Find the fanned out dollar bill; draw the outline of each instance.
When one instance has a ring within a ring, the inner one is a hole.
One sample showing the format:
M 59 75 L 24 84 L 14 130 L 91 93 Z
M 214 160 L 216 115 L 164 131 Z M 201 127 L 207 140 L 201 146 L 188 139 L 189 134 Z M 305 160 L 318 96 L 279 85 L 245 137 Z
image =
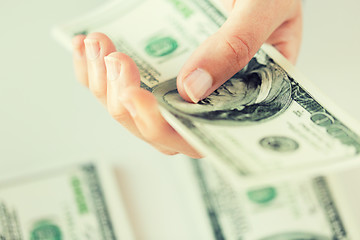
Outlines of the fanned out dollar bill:
M 83 240 L 87 239 L 108 240 L 130 240 L 134 239 L 120 195 L 113 170 L 109 167 L 96 165 L 91 163 L 69 167 L 31 176 L 0 184 L 0 240 L 20 240 L 24 239 L 33 240 L 45 240 L 76 239 Z
M 212 231 L 214 240 L 311 240 L 354 240 L 360 237 L 358 228 L 353 217 L 352 206 L 348 206 L 343 199 L 346 194 L 340 190 L 345 187 L 338 184 L 341 176 L 333 175 L 321 176 L 313 178 L 306 178 L 266 185 L 247 188 L 237 188 L 228 183 L 226 179 L 209 164 L 202 160 L 192 160 L 188 165 L 188 169 L 192 174 L 192 184 L 198 185 L 199 197 L 208 220 L 208 226 Z M 353 193 L 346 197 L 353 197 Z
M 168 121 L 185 139 L 206 156 L 235 181 L 246 180 L 259 180 L 320 172 L 358 164 L 360 149 L 359 125 L 346 115 L 309 82 L 280 54 L 272 46 L 264 45 L 245 68 L 235 75 L 211 95 L 197 104 L 186 103 L 179 95 L 176 89 L 175 79 L 182 65 L 199 44 L 216 31 L 226 19 L 226 15 L 209 0 L 134 0 L 130 1 L 118 0 L 114 1 L 86 16 L 55 28 L 54 32 L 57 39 L 70 49 L 72 37 L 78 34 L 86 34 L 97 31 L 107 34 L 114 42 L 118 50 L 127 54 L 136 62 L 141 74 L 142 87 L 152 92 L 158 98 L 164 116 Z

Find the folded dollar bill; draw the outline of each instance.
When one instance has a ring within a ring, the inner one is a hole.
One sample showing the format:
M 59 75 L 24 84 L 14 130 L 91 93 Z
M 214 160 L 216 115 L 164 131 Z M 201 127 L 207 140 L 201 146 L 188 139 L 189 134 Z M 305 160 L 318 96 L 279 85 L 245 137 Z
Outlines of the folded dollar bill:
M 192 183 L 198 186 L 199 196 L 201 200 L 207 221 L 209 231 L 213 230 L 213 240 L 239 240 L 308 240 L 359 239 L 358 222 L 354 222 L 354 213 L 352 209 L 357 207 L 348 205 L 344 198 L 348 197 L 354 198 L 354 193 L 346 194 L 345 187 L 340 184 L 342 175 L 329 175 L 295 180 L 247 188 L 235 187 L 228 183 L 226 179 L 209 164 L 202 160 L 192 160 L 189 164 L 188 169 L 192 174 Z
M 219 28 L 226 19 L 226 15 L 209 0 L 134 0 L 130 1 L 119 0 L 114 1 L 86 16 L 56 27 L 54 31 L 56 38 L 71 49 L 71 38 L 77 34 L 85 34 L 96 31 L 105 33 L 113 40 L 118 50 L 125 53 L 134 59 L 141 73 L 141 86 L 150 91 L 158 98 L 164 116 L 175 129 L 189 142 L 235 180 L 255 180 L 291 176 L 295 174 L 314 173 L 358 164 L 360 149 L 359 125 L 344 113 L 307 80 L 280 54 L 272 46 L 264 45 L 245 68 L 235 75 L 211 95 L 197 104 L 186 103 L 179 95 L 176 89 L 175 78 L 181 67 L 196 47 Z
M 96 165 L 91 163 L 68 167 L 62 169 L 50 170 L 48 172 L 0 183 L 0 239 L 11 240 L 29 239 L 33 240 L 48 239 L 82 239 L 115 240 L 119 239 L 129 240 L 134 239 L 120 195 L 119 188 L 116 183 L 113 169 L 109 167 Z

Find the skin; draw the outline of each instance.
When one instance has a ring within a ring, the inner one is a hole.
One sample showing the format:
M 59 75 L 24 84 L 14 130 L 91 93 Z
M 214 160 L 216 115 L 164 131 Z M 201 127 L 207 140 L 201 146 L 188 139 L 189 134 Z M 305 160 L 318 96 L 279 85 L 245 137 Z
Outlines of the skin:
M 140 77 L 138 69 L 132 59 L 123 53 L 117 52 L 113 43 L 107 36 L 101 33 L 92 33 L 87 36 L 79 35 L 73 38 L 73 58 L 76 77 L 84 85 L 89 88 L 94 95 L 107 109 L 111 116 L 136 136 L 147 142 L 164 154 L 172 155 L 181 153 L 197 159 L 203 157 L 173 129 L 160 114 L 157 102 L 154 96 L 146 90 L 140 88 Z M 223 2 L 229 13 L 229 17 L 219 31 L 205 41 L 192 55 L 185 64 L 178 75 L 177 84 L 178 90 L 182 98 L 189 102 L 192 102 L 184 90 L 183 80 L 194 70 L 200 68 L 208 72 L 213 77 L 213 84 L 204 97 L 208 96 L 227 80 L 246 65 L 264 42 L 272 45 L 294 64 L 299 53 L 302 31 L 302 9 L 300 0 L 224 0 Z M 94 58 L 89 55 L 86 47 L 92 44 L 99 48 L 99 54 Z M 109 71 L 110 66 L 116 66 L 119 74 L 115 79 Z M 212 53 L 209 57 L 208 51 Z

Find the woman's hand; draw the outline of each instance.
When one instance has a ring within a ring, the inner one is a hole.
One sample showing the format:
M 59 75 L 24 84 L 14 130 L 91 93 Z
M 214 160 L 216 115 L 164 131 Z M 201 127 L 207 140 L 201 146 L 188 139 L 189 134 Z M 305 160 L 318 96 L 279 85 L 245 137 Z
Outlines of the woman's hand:
M 177 80 L 177 85 L 179 93 L 186 101 L 196 103 L 209 95 L 247 64 L 259 49 L 264 42 L 269 43 L 279 50 L 282 54 L 292 62 L 295 63 L 300 47 L 302 32 L 302 13 L 301 0 L 223 0 L 225 6 L 229 11 L 229 17 L 217 33 L 208 38 L 192 55 L 185 64 L 179 74 Z
M 243 0 L 233 1 L 229 0 L 224 2 L 231 13 L 229 18 L 219 31 L 205 41 L 193 54 L 181 70 L 177 80 L 178 91 L 185 100 L 195 103 L 209 95 L 227 80 L 246 65 L 264 42 L 274 45 L 290 61 L 295 62 L 300 48 L 302 25 L 301 0 Z M 160 114 L 155 97 L 149 92 L 140 88 L 140 77 L 138 69 L 132 59 L 123 53 L 117 52 L 113 43 L 106 35 L 99 33 L 92 33 L 87 36 L 82 35 L 76 36 L 73 40 L 73 55 L 75 70 L 77 78 L 83 85 L 87 86 L 94 95 L 107 109 L 113 118 L 138 137 L 149 143 L 161 152 L 170 155 L 181 153 L 194 158 L 203 157 L 173 129 Z
M 125 54 L 117 52 L 113 43 L 107 36 L 101 33 L 92 33 L 87 36 L 82 35 L 76 36 L 73 40 L 73 58 L 77 79 L 84 85 L 89 88 L 94 95 L 107 109 L 111 116 L 136 136 L 151 144 L 161 152 L 170 155 L 181 153 L 194 158 L 201 158 L 202 156 L 185 141 L 166 121 L 161 115 L 159 111 L 156 99 L 150 92 L 140 88 L 140 74 L 133 60 Z

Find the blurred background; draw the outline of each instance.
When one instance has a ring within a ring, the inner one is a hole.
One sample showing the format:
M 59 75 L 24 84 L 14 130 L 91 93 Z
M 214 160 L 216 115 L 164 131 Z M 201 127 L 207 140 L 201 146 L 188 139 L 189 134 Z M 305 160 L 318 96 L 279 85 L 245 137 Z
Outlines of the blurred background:
M 145 143 L 135 138 L 113 120 L 89 91 L 76 82 L 72 67 L 71 55 L 51 37 L 51 28 L 55 25 L 81 15 L 105 3 L 105 0 L 50 1 L 42 0 L 0 0 L 0 25 L 1 33 L 0 55 L 0 181 L 11 177 L 22 176 L 28 172 L 41 170 L 86 159 L 99 159 L 117 165 L 123 174 L 120 183 L 132 224 L 139 239 L 203 239 L 200 227 L 195 224 L 194 209 L 186 204 L 186 193 L 180 188 L 181 172 L 177 166 L 183 160 L 182 156 L 169 157 L 161 154 Z M 360 65 L 360 17 L 359 13 L 360 2 L 355 0 L 336 1 L 319 0 L 304 2 L 304 34 L 303 43 L 297 67 L 334 102 L 359 121 L 360 117 L 359 99 L 360 79 L 358 72 Z

